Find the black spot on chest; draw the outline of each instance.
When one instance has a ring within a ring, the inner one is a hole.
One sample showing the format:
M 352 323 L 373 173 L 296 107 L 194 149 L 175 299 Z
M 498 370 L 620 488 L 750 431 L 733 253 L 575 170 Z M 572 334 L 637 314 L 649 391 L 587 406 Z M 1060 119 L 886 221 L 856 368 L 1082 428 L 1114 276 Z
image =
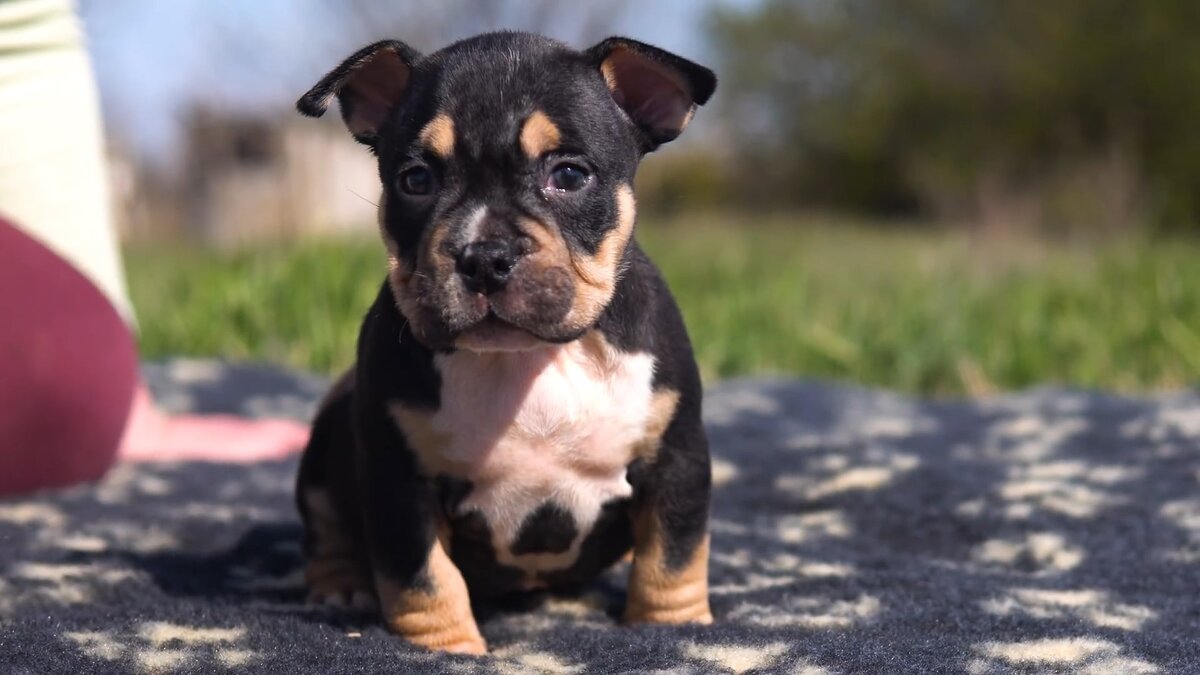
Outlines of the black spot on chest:
M 450 557 L 459 569 L 472 592 L 485 597 L 492 597 L 509 593 L 520 589 L 526 574 L 521 570 L 499 563 L 491 543 L 491 531 L 486 521 L 478 512 L 457 517 L 451 522 Z
M 533 573 L 498 562 L 490 525 L 479 512 L 459 513 L 459 506 L 473 488 L 469 481 L 441 476 L 435 481 L 444 517 L 450 529 L 449 556 L 462 573 L 472 594 L 483 598 L 501 596 L 535 587 L 566 589 L 577 588 L 593 579 L 630 549 L 632 538 L 628 499 L 615 500 L 604 504 L 598 519 L 589 532 L 583 533 L 578 555 L 569 567 L 557 571 Z M 556 553 L 565 552 L 580 534 L 574 518 L 559 505 L 547 501 L 526 516 L 510 551 L 514 555 Z
M 576 587 L 593 579 L 613 564 L 632 547 L 632 525 L 629 513 L 630 504 L 629 500 L 610 501 L 604 505 L 595 525 L 580 544 L 579 553 L 574 564 L 569 568 L 561 571 L 541 573 L 540 580 L 548 586 L 562 589 Z
M 516 555 L 536 553 L 561 553 L 568 550 L 578 535 L 578 531 L 574 517 L 562 507 L 552 502 L 546 502 L 529 514 L 524 520 L 516 538 L 511 547 L 511 552 Z

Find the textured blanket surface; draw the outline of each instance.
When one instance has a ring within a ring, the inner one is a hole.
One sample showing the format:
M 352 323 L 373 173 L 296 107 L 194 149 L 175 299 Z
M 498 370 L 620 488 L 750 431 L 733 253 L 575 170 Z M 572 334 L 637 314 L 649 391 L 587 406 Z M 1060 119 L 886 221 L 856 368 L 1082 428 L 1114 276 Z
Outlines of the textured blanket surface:
M 1059 390 L 1040 390 L 968 402 L 928 402 L 822 382 L 748 380 L 722 383 L 709 391 L 705 409 L 715 457 L 711 589 L 715 626 L 623 628 L 616 620 L 623 602 L 623 570 L 618 569 L 578 597 L 536 596 L 476 609 L 492 655 L 481 659 L 421 653 L 386 633 L 373 615 L 306 606 L 300 577 L 299 526 L 291 498 L 295 460 L 244 466 L 195 464 L 119 466 L 101 484 L 0 502 L 0 673 L 186 672 L 337 673 L 739 672 L 844 673 L 1020 672 L 1200 673 L 1200 397 L 1192 392 L 1137 399 Z M 147 370 L 157 394 L 175 409 L 306 416 L 323 388 L 319 379 L 179 361 Z

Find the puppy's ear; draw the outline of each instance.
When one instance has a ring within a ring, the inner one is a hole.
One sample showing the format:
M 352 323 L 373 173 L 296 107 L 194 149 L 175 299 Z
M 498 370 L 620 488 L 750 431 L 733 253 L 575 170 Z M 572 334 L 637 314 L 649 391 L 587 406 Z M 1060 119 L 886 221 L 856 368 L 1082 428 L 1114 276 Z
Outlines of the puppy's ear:
M 697 106 L 706 103 L 716 88 L 716 76 L 711 70 L 663 50 L 631 39 L 615 37 L 603 41 L 586 52 L 600 70 L 616 102 L 642 132 L 646 141 L 646 151 L 652 151 L 659 145 L 677 137 L 689 122 Z
M 324 114 L 332 100 L 336 95 L 345 124 L 358 141 L 374 147 L 379 130 L 403 98 L 408 87 L 413 64 L 421 55 L 400 41 L 389 40 L 375 43 L 361 49 L 324 77 L 297 102 L 297 109 L 306 116 L 319 117 Z

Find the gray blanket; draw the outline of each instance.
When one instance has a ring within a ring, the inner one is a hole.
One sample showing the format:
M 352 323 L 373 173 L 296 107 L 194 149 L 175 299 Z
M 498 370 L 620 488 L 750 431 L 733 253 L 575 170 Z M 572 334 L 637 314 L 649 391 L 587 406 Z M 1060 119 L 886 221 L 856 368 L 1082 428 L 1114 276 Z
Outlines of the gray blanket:
M 305 606 L 299 574 L 299 525 L 290 500 L 295 460 L 244 466 L 195 464 L 120 466 L 102 484 L 0 503 L 0 673 L 110 672 L 568 672 L 1005 673 L 1009 672 L 1200 673 L 1200 396 L 1190 392 L 1141 399 L 1047 389 L 974 401 L 933 402 L 818 382 L 746 380 L 721 383 L 709 391 L 705 409 L 715 455 L 711 589 L 715 626 L 624 628 L 615 620 L 624 598 L 621 569 L 576 597 L 533 596 L 476 609 L 492 655 L 482 659 L 421 653 L 386 633 L 372 615 Z M 306 416 L 321 390 L 321 381 L 274 371 L 178 361 L 146 371 L 160 398 L 177 409 Z

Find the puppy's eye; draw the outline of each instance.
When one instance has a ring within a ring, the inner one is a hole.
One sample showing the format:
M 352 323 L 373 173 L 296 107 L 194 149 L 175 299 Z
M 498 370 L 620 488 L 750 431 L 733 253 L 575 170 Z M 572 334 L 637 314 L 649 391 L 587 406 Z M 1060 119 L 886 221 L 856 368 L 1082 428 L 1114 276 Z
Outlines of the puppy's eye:
M 403 171 L 397 181 L 399 189 L 404 193 L 411 196 L 429 196 L 434 190 L 434 177 L 429 167 L 419 166 L 414 166 Z
M 553 167 L 548 175 L 546 187 L 553 189 L 568 192 L 578 191 L 587 185 L 592 177 L 588 169 L 578 164 L 570 162 L 561 162 Z

